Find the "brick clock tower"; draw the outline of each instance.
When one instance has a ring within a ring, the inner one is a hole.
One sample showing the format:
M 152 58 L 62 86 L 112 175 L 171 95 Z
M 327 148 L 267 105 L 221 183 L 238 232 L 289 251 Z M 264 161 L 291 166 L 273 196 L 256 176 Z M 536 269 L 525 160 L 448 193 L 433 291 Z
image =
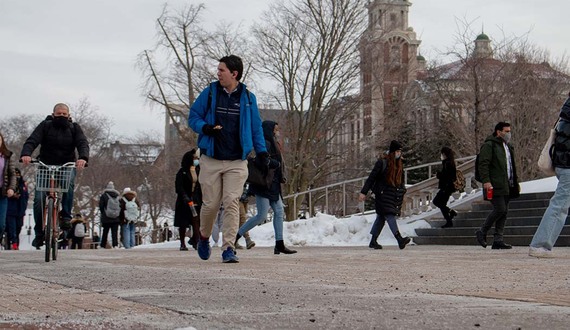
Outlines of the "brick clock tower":
M 388 108 L 394 105 L 403 94 L 409 82 L 415 80 L 418 72 L 424 64 L 422 57 L 418 55 L 418 47 L 421 41 L 417 39 L 413 28 L 408 26 L 408 13 L 411 3 L 406 0 L 372 0 L 367 4 L 368 16 L 368 25 L 359 44 L 361 59 L 361 95 L 363 99 L 363 104 L 361 122 L 364 135 L 370 143 L 374 144 L 375 137 L 380 135 L 384 131 L 386 123 L 386 115 Z

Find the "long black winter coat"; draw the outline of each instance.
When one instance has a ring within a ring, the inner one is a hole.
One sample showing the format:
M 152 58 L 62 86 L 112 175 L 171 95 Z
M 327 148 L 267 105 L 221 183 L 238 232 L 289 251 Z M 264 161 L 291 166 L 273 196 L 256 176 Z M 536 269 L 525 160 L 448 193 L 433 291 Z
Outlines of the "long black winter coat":
M 257 195 L 268 199 L 271 201 L 278 201 L 281 195 L 281 184 L 284 183 L 283 166 L 281 166 L 283 159 L 280 151 L 274 139 L 274 129 L 277 123 L 272 121 L 264 121 L 262 124 L 265 140 L 265 144 L 270 157 L 270 161 L 269 168 L 275 169 L 275 173 L 270 187 L 268 188 L 259 185 L 251 184 L 248 192 L 253 195 Z
M 379 159 L 376 163 L 361 191 L 362 194 L 366 195 L 371 188 L 375 196 L 375 209 L 377 214 L 387 215 L 389 214 L 400 215 L 401 208 L 403 203 L 403 198 L 406 190 L 403 184 L 401 186 L 397 187 L 392 186 L 387 183 L 386 174 L 388 159 Z
M 189 227 L 191 223 L 192 215 L 188 202 L 193 201 L 197 212 L 199 214 L 202 201 L 202 194 L 199 182 L 196 182 L 194 192 L 192 189 L 193 182 L 191 173 L 189 169 L 193 158 L 189 156 L 183 158 L 182 166 L 176 174 L 175 183 L 175 188 L 177 196 L 175 207 L 174 226 L 179 227 Z M 198 177 L 200 169 L 198 165 L 196 168 L 196 174 Z
M 556 131 L 555 144 L 554 151 L 552 157 L 553 166 L 563 168 L 570 168 L 570 98 L 568 98 L 562 107 L 560 113 L 560 121 L 557 126 Z
M 75 151 L 77 148 L 78 158 L 88 161 L 89 155 L 89 147 L 87 139 L 80 126 L 76 123 L 69 122 L 67 127 L 61 128 L 55 127 L 53 123 L 53 117 L 50 115 L 38 125 L 24 144 L 20 156 L 31 156 L 34 150 L 41 144 L 40 153 L 38 157 L 42 162 L 52 165 L 61 165 L 67 162 L 74 162 L 77 160 Z
M 436 174 L 439 180 L 438 184 L 438 188 L 447 192 L 453 192 L 456 190 L 454 184 L 454 183 L 457 178 L 456 166 L 452 161 L 448 159 L 444 159 L 442 162 L 442 170 Z

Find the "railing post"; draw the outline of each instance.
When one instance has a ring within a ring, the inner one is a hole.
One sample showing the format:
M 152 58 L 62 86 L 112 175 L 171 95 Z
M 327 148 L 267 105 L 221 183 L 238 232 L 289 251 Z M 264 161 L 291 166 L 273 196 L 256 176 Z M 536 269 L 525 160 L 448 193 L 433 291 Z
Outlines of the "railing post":
M 310 190 L 308 192 L 309 198 L 309 202 L 308 209 L 309 217 L 312 217 L 312 198 Z
M 342 192 L 343 200 L 343 216 L 346 216 L 346 183 L 343 183 L 343 190 L 342 188 L 343 194 Z
M 325 203 L 326 213 L 329 214 L 330 214 L 330 212 L 328 200 L 328 187 L 326 187 L 325 190 Z

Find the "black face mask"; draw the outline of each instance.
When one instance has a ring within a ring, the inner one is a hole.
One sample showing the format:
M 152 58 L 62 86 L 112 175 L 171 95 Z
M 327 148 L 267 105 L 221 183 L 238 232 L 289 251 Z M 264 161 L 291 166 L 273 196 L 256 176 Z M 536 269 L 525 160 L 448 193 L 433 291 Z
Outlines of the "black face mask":
M 56 116 L 52 118 L 54 127 L 61 129 L 68 127 L 68 123 L 69 121 L 67 117 L 61 116 Z

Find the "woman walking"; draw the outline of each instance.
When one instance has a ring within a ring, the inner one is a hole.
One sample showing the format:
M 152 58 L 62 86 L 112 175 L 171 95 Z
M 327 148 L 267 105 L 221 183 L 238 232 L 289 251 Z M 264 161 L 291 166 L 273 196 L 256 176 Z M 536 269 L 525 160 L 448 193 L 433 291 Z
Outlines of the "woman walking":
M 399 217 L 405 191 L 403 176 L 402 145 L 396 140 L 391 141 L 388 154 L 383 155 L 376 163 L 361 191 L 359 197 L 359 201 L 365 201 L 368 191 L 372 190 L 375 196 L 375 208 L 377 217 L 371 229 L 372 238 L 368 247 L 375 249 L 382 249 L 382 247 L 377 241 L 382 229 L 387 221 L 394 236 L 397 240 L 400 249 L 404 249 L 407 244 L 412 240 L 408 237 L 402 237 L 399 231 L 395 216 Z
M 281 184 L 286 182 L 283 169 L 283 159 L 279 144 L 276 140 L 279 134 L 279 127 L 277 123 L 272 121 L 263 121 L 262 126 L 267 150 L 270 156 L 270 161 L 269 168 L 275 168 L 274 176 L 269 188 L 263 186 L 252 184 L 250 186 L 250 193 L 255 195 L 258 214 L 248 220 L 240 228 L 236 237 L 236 242 L 247 232 L 265 220 L 269 211 L 270 206 L 274 212 L 273 223 L 276 243 L 274 249 L 274 254 L 292 254 L 298 252 L 285 247 L 283 239 L 283 228 L 284 208 L 281 195 Z
M 198 181 L 198 177 L 200 169 L 199 164 L 199 149 L 195 148 L 190 151 L 185 153 L 182 159 L 180 168 L 176 175 L 175 186 L 177 197 L 175 207 L 174 226 L 178 227 L 180 240 L 180 251 L 188 251 L 185 240 L 187 228 L 192 227 L 192 237 L 189 242 L 195 250 L 200 236 L 200 220 L 199 216 L 200 212 L 200 207 L 202 203 L 202 197 L 200 185 Z M 192 210 L 193 206 L 195 210 L 194 214 Z
M 8 199 L 14 195 L 16 188 L 17 180 L 16 182 L 15 167 L 15 159 L 12 152 L 7 147 L 2 134 L 0 134 L 0 173 L 2 173 L 2 178 L 0 181 L 0 190 L 1 188 L 0 197 L 0 242 L 2 239 L 6 226 L 6 219 L 8 204 Z
M 442 228 L 453 227 L 453 219 L 458 213 L 454 210 L 451 209 L 446 205 L 452 193 L 456 191 L 454 182 L 457 180 L 457 173 L 455 159 L 453 150 L 448 147 L 443 147 L 441 150 L 442 170 L 436 173 L 439 180 L 438 187 L 440 189 L 433 200 L 433 205 L 440 208 L 442 214 L 446 221 Z

